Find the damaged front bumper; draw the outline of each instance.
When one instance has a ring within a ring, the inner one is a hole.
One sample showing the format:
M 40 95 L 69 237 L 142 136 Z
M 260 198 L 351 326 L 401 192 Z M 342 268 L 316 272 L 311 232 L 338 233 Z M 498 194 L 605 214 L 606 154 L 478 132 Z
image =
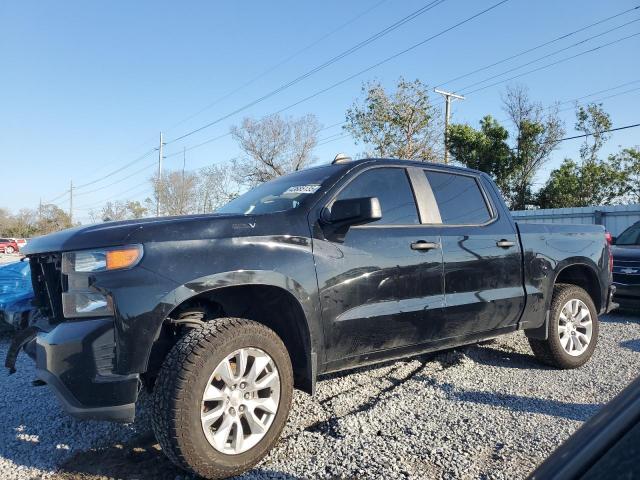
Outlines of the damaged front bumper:
M 80 321 L 69 321 L 58 324 L 48 331 L 43 331 L 33 327 L 18 332 L 8 353 L 16 353 L 23 347 L 26 352 L 35 359 L 37 377 L 52 388 L 66 412 L 80 419 L 94 419 L 121 422 L 132 422 L 135 416 L 135 404 L 138 394 L 140 382 L 138 374 L 122 375 L 114 373 L 115 357 L 115 343 L 113 317 L 106 317 Z M 10 366 L 11 360 L 8 354 L 6 364 L 10 369 L 16 364 Z

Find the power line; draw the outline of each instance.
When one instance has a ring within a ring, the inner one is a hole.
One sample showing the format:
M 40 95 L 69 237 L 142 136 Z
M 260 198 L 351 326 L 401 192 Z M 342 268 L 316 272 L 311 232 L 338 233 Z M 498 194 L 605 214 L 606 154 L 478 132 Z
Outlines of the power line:
M 323 35 L 319 38 L 306 46 L 290 55 L 275 65 L 269 68 L 239 87 L 219 98 L 193 114 L 183 119 L 166 129 L 165 131 L 169 131 L 195 117 L 231 96 L 257 81 L 301 54 L 317 45 L 323 41 L 361 18 L 380 6 L 388 0 L 381 0 L 375 4 L 329 32 Z M 209 143 L 209 141 L 207 141 L 190 148 L 197 148 Z M 164 158 L 178 155 L 182 152 L 176 152 L 173 154 L 164 156 Z M 151 139 L 141 144 L 146 145 Z
M 154 162 L 146 165 L 142 168 L 124 177 L 106 185 L 89 191 L 83 192 L 76 194 L 78 196 L 85 195 L 97 192 L 118 184 L 125 180 L 126 180 L 148 169 L 153 166 L 157 166 L 157 161 L 154 160 Z
M 621 92 L 603 97 L 591 101 L 588 103 L 596 103 L 601 102 L 605 100 L 635 92 L 636 91 L 640 90 L 640 86 L 635 88 L 631 89 Z M 562 112 L 572 110 L 574 109 L 573 105 L 572 107 L 565 108 L 558 110 L 558 112 Z M 573 100 L 576 101 L 578 100 Z
M 146 190 L 149 186 L 148 180 L 135 185 L 127 189 L 109 197 L 105 199 L 80 206 L 75 209 L 83 211 L 89 210 L 93 208 L 98 205 L 104 204 L 115 199 L 120 198 L 125 195 L 135 190 L 140 189 L 143 185 L 145 188 L 144 190 L 140 190 L 141 192 Z
M 50 200 L 41 202 L 44 204 L 51 204 L 55 202 L 55 201 L 64 197 L 70 193 L 70 191 L 69 190 L 65 190 L 64 192 Z
M 321 146 L 346 138 L 351 136 L 351 135 L 347 133 L 343 133 L 336 137 L 328 139 L 326 139 L 323 141 L 318 143 L 317 146 Z
M 495 4 L 448 27 L 431 36 L 404 49 L 372 65 L 349 76 L 327 87 L 320 90 L 277 111 L 262 117 L 265 118 L 272 115 L 281 113 L 309 100 L 314 98 L 368 72 L 413 50 L 455 29 L 483 15 L 509 1 L 510 0 L 501 0 Z M 194 149 L 228 136 L 232 134 L 228 132 L 209 139 L 199 144 L 187 148 L 187 151 Z M 324 128 L 327 129 L 345 123 L 345 121 L 342 121 Z M 166 158 L 183 153 L 178 151 L 164 157 Z
M 636 123 L 638 124 L 634 124 L 616 128 L 605 130 L 601 132 L 589 132 L 585 134 L 569 137 L 563 138 L 559 140 L 559 142 L 569 140 L 586 137 L 593 135 L 597 133 L 606 133 L 618 131 L 633 128 L 640 126 L 640 123 Z
M 424 6 L 399 20 L 382 30 L 310 70 L 264 95 L 202 126 L 188 132 L 167 142 L 169 144 L 183 139 L 212 126 L 265 100 L 281 92 L 342 59 L 368 45 L 439 5 L 447 0 L 433 0 Z
M 594 35 L 570 45 L 522 64 L 486 78 L 465 86 L 460 90 L 465 91 L 470 88 L 507 74 L 511 72 L 522 68 L 555 55 L 557 54 L 575 47 L 624 27 L 630 24 L 640 21 L 640 17 L 619 26 L 610 29 L 604 32 Z
M 181 154 L 185 151 L 187 152 L 218 140 L 231 135 L 228 131 L 227 133 L 211 138 L 200 143 L 186 148 L 186 150 L 181 151 L 177 151 L 173 153 L 164 156 L 165 159 L 176 156 Z
M 567 38 L 588 29 L 628 13 L 635 10 L 640 9 L 640 5 L 639 5 L 619 13 L 590 24 L 578 29 L 555 38 L 549 41 L 540 44 L 485 66 L 443 82 L 436 86 L 435 89 L 446 84 L 451 83 L 474 74 L 488 69 L 514 59 Z
M 170 131 L 190 120 L 242 90 L 276 70 L 301 54 L 307 51 L 346 27 L 355 22 L 372 11 L 380 6 L 388 0 L 381 0 L 341 25 L 333 29 L 319 38 L 285 58 L 276 64 L 268 68 L 259 74 L 233 90 L 215 100 L 191 115 L 178 122 L 164 131 Z
M 567 100 L 559 103 L 561 105 L 568 103 L 576 102 L 576 101 L 603 93 L 613 90 L 634 84 L 640 82 L 640 79 L 628 82 L 612 87 L 587 94 L 576 98 L 571 100 Z M 604 99 L 609 98 L 608 96 Z M 620 94 L 615 94 L 618 95 Z
M 497 82 L 466 92 L 465 95 L 469 95 L 492 87 L 521 77 L 556 65 L 564 62 L 598 50 L 624 41 L 636 36 L 640 35 L 640 32 L 638 32 L 598 46 L 571 56 L 559 60 L 536 68 Z
M 346 120 L 345 120 L 338 122 L 322 128 L 322 129 L 319 130 L 319 132 L 327 130 L 344 124 L 347 123 Z
M 206 140 L 198 144 L 196 144 L 186 148 L 186 152 L 196 149 L 208 144 L 226 137 L 231 136 L 231 132 L 227 132 L 227 133 L 219 135 L 215 137 Z M 344 120 L 339 122 L 332 124 L 326 127 L 321 128 L 318 132 L 321 132 L 337 126 L 342 125 L 346 123 Z M 180 155 L 184 152 L 182 151 L 177 151 L 170 154 L 164 156 L 165 159 Z
M 157 149 L 153 148 L 148 151 L 125 165 L 103 176 L 102 177 L 75 187 L 75 189 L 80 189 L 92 185 L 112 176 L 122 171 L 145 158 L 153 153 Z
M 420 46 L 424 45 L 430 41 L 443 35 L 448 32 L 457 28 L 492 10 L 509 1 L 510 0 L 502 0 L 497 3 L 443 30 L 388 57 L 335 83 L 312 94 L 277 111 L 275 114 L 281 113 L 287 110 L 329 91 L 359 76 L 409 52 Z
M 329 91 L 359 76 L 409 52 L 453 30 L 485 14 L 509 1 L 510 0 L 502 0 L 478 12 L 422 40 L 364 69 L 310 95 L 281 109 L 274 113 L 280 113 Z M 189 151 L 230 135 L 230 133 L 226 133 L 209 139 L 196 145 L 187 148 L 186 151 Z M 152 153 L 158 149 L 152 149 L 145 154 L 118 170 L 120 171 Z M 431 2 L 423 8 L 432 8 L 436 6 L 444 0 Z M 121 181 L 134 175 L 150 167 L 150 164 L 142 169 L 120 180 Z M 178 155 L 183 152 L 176 152 L 165 156 L 165 158 Z M 96 183 L 102 179 L 97 180 L 81 185 L 81 187 Z M 105 187 L 101 187 L 100 190 L 106 188 L 120 182 L 114 182 Z M 345 122 L 340 122 L 325 128 L 336 126 Z M 169 143 L 179 140 L 175 139 L 165 143 Z M 86 193 L 91 193 L 98 190 L 97 189 Z M 116 173 L 112 172 L 109 176 Z

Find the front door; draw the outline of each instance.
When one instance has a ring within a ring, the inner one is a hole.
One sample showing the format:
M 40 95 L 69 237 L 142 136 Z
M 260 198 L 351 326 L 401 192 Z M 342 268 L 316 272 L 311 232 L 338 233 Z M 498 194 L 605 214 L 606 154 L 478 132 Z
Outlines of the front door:
M 440 238 L 435 228 L 422 225 L 407 170 L 399 167 L 375 167 L 363 170 L 342 187 L 329 203 L 347 198 L 377 197 L 381 204 L 382 218 L 370 224 L 352 227 L 338 236 L 325 227 L 314 238 L 313 245 L 327 348 L 327 363 L 336 363 L 371 352 L 377 352 L 424 343 L 431 335 L 435 317 L 442 315 L 444 300 L 442 277 L 442 252 L 440 248 Z

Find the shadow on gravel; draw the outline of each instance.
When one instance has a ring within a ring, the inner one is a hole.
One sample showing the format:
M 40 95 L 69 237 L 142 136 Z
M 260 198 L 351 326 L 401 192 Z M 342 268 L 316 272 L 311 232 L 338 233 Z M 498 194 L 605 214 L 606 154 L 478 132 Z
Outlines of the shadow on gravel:
M 519 412 L 543 414 L 578 421 L 585 421 L 593 416 L 605 404 L 594 404 L 574 403 L 494 392 L 467 390 L 456 389 L 451 383 L 437 384 L 430 378 L 423 379 L 434 388 L 439 388 L 450 398 L 454 400 L 487 405 L 505 408 L 515 412 Z
M 150 432 L 126 444 L 117 444 L 105 449 L 98 449 L 78 453 L 63 464 L 54 477 L 57 480 L 115 478 L 126 480 L 143 479 L 173 480 L 183 472 L 174 466 L 164 455 L 157 444 L 153 434 Z
M 599 317 L 600 322 L 609 323 L 627 324 L 631 322 L 636 323 L 640 322 L 640 311 L 628 310 L 616 310 L 609 314 Z
M 620 342 L 620 346 L 628 349 L 635 352 L 640 352 L 640 339 L 631 339 L 633 340 L 628 340 Z
M 153 433 L 150 432 L 127 444 L 117 444 L 105 449 L 99 449 L 78 453 L 62 465 L 52 478 L 54 480 L 100 480 L 111 479 L 134 480 L 173 480 L 177 478 L 188 479 L 199 478 L 186 473 L 175 466 L 165 457 L 155 439 Z M 261 468 L 256 468 L 237 478 L 248 479 L 259 479 L 264 478 L 288 480 L 297 480 L 297 477 L 272 470 Z
M 506 351 L 502 349 L 487 346 L 471 347 L 464 353 L 476 363 L 483 365 L 517 369 L 534 370 L 551 370 L 551 367 L 542 364 L 536 360 L 533 354 L 528 354 L 512 351 Z

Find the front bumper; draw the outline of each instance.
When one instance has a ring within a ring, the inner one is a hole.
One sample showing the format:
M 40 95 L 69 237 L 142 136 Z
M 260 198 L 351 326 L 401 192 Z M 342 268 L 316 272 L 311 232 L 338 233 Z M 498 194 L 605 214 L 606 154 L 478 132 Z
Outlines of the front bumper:
M 613 283 L 616 288 L 614 296 L 614 301 L 618 303 L 623 308 L 640 309 L 640 284 L 636 285 L 632 285 L 619 283 Z
M 24 348 L 28 351 L 34 347 L 37 377 L 48 384 L 54 391 L 65 411 L 78 418 L 105 420 L 121 422 L 132 422 L 135 416 L 135 403 L 137 399 L 140 383 L 138 374 L 120 375 L 114 373 L 115 359 L 115 346 L 113 318 L 108 317 L 88 320 L 64 322 L 59 324 L 49 332 L 40 332 L 34 340 L 35 344 Z

